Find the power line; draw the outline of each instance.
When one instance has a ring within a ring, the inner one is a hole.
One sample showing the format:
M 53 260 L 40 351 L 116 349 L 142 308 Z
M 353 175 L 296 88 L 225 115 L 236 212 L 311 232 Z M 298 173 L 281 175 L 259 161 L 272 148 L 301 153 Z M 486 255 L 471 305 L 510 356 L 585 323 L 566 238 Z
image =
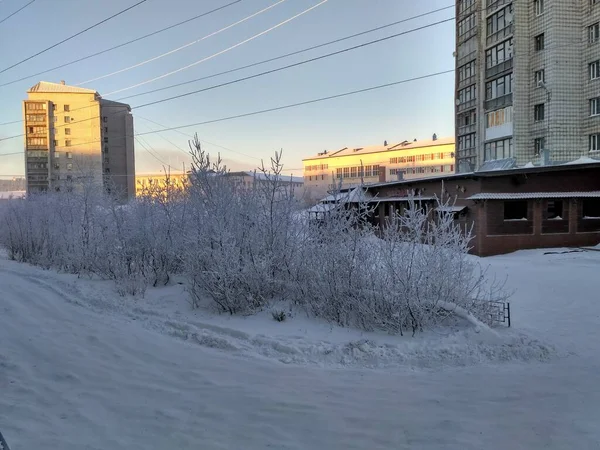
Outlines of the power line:
M 4 19 L 0 20 L 0 24 L 1 24 L 15 15 L 30 5 L 36 1 L 37 0 L 32 0 L 19 9 L 6 17 Z
M 236 0 L 227 4 L 185 20 L 161 29 L 112 47 L 106 49 L 71 61 L 40 72 L 17 79 L 6 83 L 0 84 L 0 88 L 6 86 L 31 78 L 77 63 L 114 50 L 142 40 L 177 27 L 190 22 L 209 15 L 233 5 L 241 2 L 243 0 Z
M 279 1 L 240 20 L 194 41 L 188 43 L 164 53 L 141 62 L 113 72 L 76 84 L 75 86 L 80 86 L 118 74 L 119 74 L 144 65 L 175 53 L 225 31 L 229 29 L 253 18 L 277 6 L 287 0 L 279 0 Z
M 242 78 L 189 93 L 189 95 L 224 86 L 271 73 L 289 68 L 341 53 L 353 50 L 361 47 L 397 37 L 414 32 L 449 21 L 454 20 L 454 17 L 443 21 L 412 29 L 360 45 L 344 49 L 340 51 L 331 53 L 280 68 L 271 70 L 247 77 Z M 406 21 L 412 20 L 429 14 L 431 13 L 424 13 L 422 14 L 398 21 L 390 24 L 333 41 L 286 55 L 284 55 L 247 66 L 231 70 L 234 71 L 282 58 L 323 46 L 327 45 L 384 28 Z M 193 80 L 188 82 L 180 83 L 134 95 L 120 98 L 119 100 L 125 99 L 157 92 L 190 83 L 199 80 Z M 86 107 L 77 108 L 70 111 L 71 113 L 78 110 L 88 108 L 94 106 L 84 106 Z M 5 125 L 22 122 L 22 120 L 0 124 Z M 158 101 L 160 102 L 172 99 L 168 98 Z M 205 78 L 213 77 L 221 74 L 216 74 Z M 57 114 L 65 114 L 63 111 Z M 435 10 L 431 12 L 436 12 L 440 10 Z M 181 96 L 171 97 L 178 98 Z M 229 73 L 230 71 L 221 73 Z M 450 7 L 445 7 L 444 10 Z M 92 120 L 93 118 L 86 120 Z M 18 137 L 22 135 L 12 137 Z
M 450 73 L 454 73 L 454 69 L 433 73 L 389 83 L 379 85 L 334 95 L 286 105 L 257 111 L 216 119 L 184 125 L 171 127 L 158 130 L 141 133 L 125 136 L 126 137 L 133 137 L 159 133 L 167 131 L 172 131 L 197 126 L 213 123 L 225 121 L 267 113 L 325 101 L 381 89 L 411 82 L 435 77 Z M 100 139 L 88 142 L 74 144 L 75 147 L 93 143 L 100 142 Z M 1 157 L 7 154 L 0 154 Z
M 113 91 L 105 95 L 109 95 L 121 92 L 141 86 L 167 77 L 207 61 L 236 48 L 276 29 L 307 13 L 320 6 L 326 3 L 329 0 L 321 0 L 318 4 L 314 5 L 291 17 L 255 35 L 223 50 L 190 64 L 170 72 L 164 74 L 133 85 L 128 87 Z
M 0 70 L 0 74 L 20 65 L 25 62 L 30 60 L 60 45 L 90 30 L 130 10 L 146 2 L 148 0 L 141 0 L 133 5 L 107 18 L 88 27 L 83 30 L 76 33 L 34 54 L 10 66 Z
M 230 148 L 201 139 L 200 142 L 226 150 L 252 159 L 260 160 L 261 159 L 238 151 Z M 154 124 L 162 128 L 169 128 L 169 127 L 150 119 L 143 117 L 136 113 L 136 117 L 145 120 Z M 189 139 L 194 137 L 194 136 L 184 133 L 179 130 L 172 130 L 175 132 L 180 134 L 185 137 Z M 161 133 L 161 137 L 171 144 L 178 148 L 178 146 L 167 139 Z M 189 155 L 187 151 L 184 152 Z
M 450 8 L 454 8 L 456 5 L 451 5 L 424 13 L 381 26 L 367 30 L 317 45 L 275 57 L 232 69 L 203 77 L 148 91 L 119 98 L 117 101 L 132 98 L 162 91 L 204 80 L 231 73 L 239 71 L 248 68 L 264 64 L 292 56 L 337 43 L 360 36 L 384 29 L 393 26 L 420 18 L 437 13 Z
M 337 51 L 285 66 L 235 80 L 217 85 L 171 97 L 140 105 L 134 106 L 130 109 L 140 109 L 149 106 L 196 94 L 221 87 L 233 84 L 291 68 L 340 54 L 361 48 L 388 40 L 417 31 L 436 26 L 455 19 L 450 18 L 444 20 L 395 34 Z M 23 136 L 23 134 L 10 136 L 6 138 L 0 139 L 0 141 L 7 140 Z M 95 116 L 84 120 L 73 122 L 71 123 L 78 123 L 99 118 L 99 116 Z M 59 128 L 72 125 L 68 123 L 54 127 Z M 87 106 L 78 109 L 88 108 L 93 106 Z
M 454 69 L 444 71 L 403 80 L 384 84 L 362 89 L 334 95 L 291 104 L 262 110 L 216 119 L 179 126 L 167 128 L 159 131 L 153 131 L 137 134 L 137 136 L 151 134 L 161 132 L 174 130 L 225 121 L 262 114 L 291 108 L 330 100 L 389 87 L 410 82 L 434 77 L 450 73 L 454 73 Z
M 407 34 L 425 29 L 445 23 L 454 20 L 454 18 L 450 18 L 430 24 L 371 41 L 319 56 L 277 68 L 216 85 L 159 100 L 132 107 L 132 109 L 140 108 L 149 106 L 196 94 L 210 90 L 230 85 L 256 78 L 266 75 L 306 64 L 334 56 L 385 41 Z

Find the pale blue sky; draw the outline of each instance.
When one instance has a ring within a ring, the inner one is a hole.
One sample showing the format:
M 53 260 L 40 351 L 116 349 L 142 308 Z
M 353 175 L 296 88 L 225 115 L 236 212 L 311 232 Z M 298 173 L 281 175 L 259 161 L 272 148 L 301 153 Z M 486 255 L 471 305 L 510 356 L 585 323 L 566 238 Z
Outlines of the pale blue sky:
M 232 168 L 252 168 L 276 150 L 283 149 L 285 166 L 297 175 L 301 174 L 301 160 L 325 149 L 371 145 L 408 139 L 428 139 L 434 131 L 440 136 L 453 135 L 453 73 L 438 77 L 312 105 L 181 130 L 187 134 L 198 133 L 200 138 L 253 157 L 244 156 L 212 145 L 205 146 L 212 153 L 220 152 Z M 387 83 L 453 68 L 454 24 L 450 22 L 313 63 L 222 88 L 134 111 L 136 134 L 158 128 L 135 115 L 146 117 L 167 126 L 176 126 L 234 115 Z M 115 99 L 226 70 L 342 37 L 452 4 L 449 0 L 330 0 L 323 5 L 287 24 L 223 55 L 162 80 L 105 98 Z M 276 0 L 245 0 L 235 5 L 172 30 L 77 64 L 0 88 L 0 123 L 21 119 L 21 103 L 29 87 L 41 80 L 74 84 L 130 66 L 202 37 L 272 4 Z M 140 6 L 81 36 L 0 75 L 1 84 L 115 45 L 226 4 L 231 0 L 149 0 Z M 32 5 L 0 25 L 0 70 L 136 2 L 132 0 L 37 0 Z M 167 57 L 138 68 L 85 85 L 104 95 L 187 65 L 244 40 L 316 4 L 320 0 L 288 0 L 245 23 Z M 451 17 L 454 11 L 450 9 L 439 13 L 344 42 L 268 64 L 150 95 L 123 100 L 134 106 L 267 70 Z M 161 137 L 162 133 L 143 137 L 164 159 L 178 168 L 188 157 Z M 0 156 L 0 176 L 17 175 L 23 172 L 23 155 Z M 138 172 L 158 171 L 162 165 L 140 147 L 135 146 Z M 0 4 L 0 20 L 23 5 L 29 0 L 2 0 Z M 0 154 L 18 152 L 23 148 L 22 138 L 0 142 Z M 188 144 L 185 136 L 172 131 L 162 135 L 185 150 Z M 0 138 L 22 133 L 22 124 L 0 126 Z

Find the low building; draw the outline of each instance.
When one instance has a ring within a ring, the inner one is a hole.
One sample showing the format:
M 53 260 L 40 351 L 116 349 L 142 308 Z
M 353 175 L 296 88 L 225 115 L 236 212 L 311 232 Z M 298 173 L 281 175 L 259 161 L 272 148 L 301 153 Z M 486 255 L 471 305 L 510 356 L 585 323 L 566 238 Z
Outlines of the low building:
M 187 185 L 189 178 L 189 174 L 185 173 L 173 174 L 166 175 L 165 173 L 154 173 L 152 174 L 136 174 L 135 180 L 136 194 L 137 197 L 148 195 L 155 195 L 162 192 L 166 192 L 167 186 L 177 190 L 184 191 Z
M 410 198 L 414 198 L 431 211 L 432 218 L 436 211 L 454 214 L 456 222 L 473 229 L 472 253 L 482 256 L 501 254 L 522 249 L 591 246 L 600 244 L 600 161 L 587 160 L 560 165 L 503 169 L 445 176 L 434 179 L 418 179 L 374 184 L 365 188 L 369 194 L 361 199 L 377 206 L 370 219 L 372 223 L 380 227 L 386 227 L 395 211 L 401 211 L 409 205 Z M 451 201 L 451 206 L 440 209 L 436 199 L 443 195 Z M 350 198 L 341 202 L 349 203 L 358 202 Z
M 341 182 L 344 187 L 350 187 L 361 184 L 367 184 L 391 181 L 402 179 L 412 179 L 451 174 L 455 172 L 455 143 L 454 138 L 447 138 L 439 139 L 434 135 L 432 140 L 426 141 L 407 141 L 366 147 L 352 148 L 346 147 L 336 151 L 319 153 L 318 155 L 303 160 L 304 176 L 304 187 L 316 195 L 321 196 L 326 194 L 328 190 L 335 189 Z

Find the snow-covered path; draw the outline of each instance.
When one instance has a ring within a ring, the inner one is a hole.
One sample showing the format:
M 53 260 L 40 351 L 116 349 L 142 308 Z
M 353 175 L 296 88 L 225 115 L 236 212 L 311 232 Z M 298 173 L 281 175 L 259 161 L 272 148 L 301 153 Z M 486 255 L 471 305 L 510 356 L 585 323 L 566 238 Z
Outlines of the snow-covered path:
M 543 272 L 542 264 L 531 264 L 521 255 L 489 260 L 497 269 L 515 275 L 516 294 L 515 322 L 529 321 L 527 327 L 577 353 L 548 363 L 513 364 L 427 371 L 336 370 L 285 365 L 265 360 L 238 357 L 178 340 L 150 330 L 127 318 L 95 312 L 56 286 L 31 278 L 31 271 L 13 263 L 0 260 L 0 427 L 12 450 L 49 448 L 64 449 L 299 449 L 600 449 L 600 351 L 598 347 L 600 302 L 589 298 L 591 287 L 598 285 L 600 254 L 589 256 L 571 270 L 579 285 L 568 288 L 568 298 L 562 298 L 564 281 L 549 269 L 542 289 L 526 284 L 526 266 L 532 267 L 534 277 Z M 558 293 L 545 299 L 549 307 L 540 313 L 540 301 L 533 302 L 532 295 L 544 295 Z M 563 301 L 572 306 L 565 316 L 555 314 Z M 569 258 L 557 257 L 563 267 Z M 531 325 L 540 317 L 541 327 Z

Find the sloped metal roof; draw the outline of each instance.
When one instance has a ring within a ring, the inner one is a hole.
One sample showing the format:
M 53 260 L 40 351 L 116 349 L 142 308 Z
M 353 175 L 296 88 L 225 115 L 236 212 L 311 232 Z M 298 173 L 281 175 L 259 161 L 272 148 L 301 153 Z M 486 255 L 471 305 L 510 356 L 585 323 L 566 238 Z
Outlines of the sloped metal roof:
M 73 86 L 65 85 L 61 83 L 56 83 L 41 81 L 35 85 L 28 90 L 28 93 L 36 93 L 34 92 L 43 93 L 76 93 L 97 94 L 97 91 L 89 89 Z
M 586 192 L 532 192 L 510 193 L 479 193 L 467 198 L 469 200 L 516 200 L 539 199 L 553 199 L 576 198 L 600 198 L 600 191 L 590 191 Z

